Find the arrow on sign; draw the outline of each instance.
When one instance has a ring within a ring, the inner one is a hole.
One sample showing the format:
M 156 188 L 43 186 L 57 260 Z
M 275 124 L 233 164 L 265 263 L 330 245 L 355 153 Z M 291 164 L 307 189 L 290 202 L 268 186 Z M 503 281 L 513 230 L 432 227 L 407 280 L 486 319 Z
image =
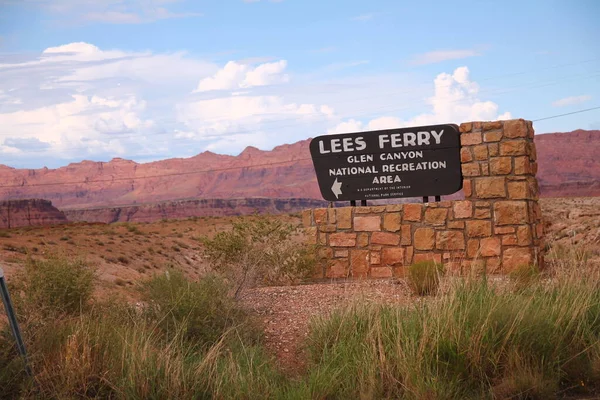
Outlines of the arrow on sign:
M 331 189 L 333 193 L 336 197 L 336 199 L 342 194 L 341 187 L 342 183 L 340 182 L 338 182 L 337 177 L 336 178 L 331 188 Z

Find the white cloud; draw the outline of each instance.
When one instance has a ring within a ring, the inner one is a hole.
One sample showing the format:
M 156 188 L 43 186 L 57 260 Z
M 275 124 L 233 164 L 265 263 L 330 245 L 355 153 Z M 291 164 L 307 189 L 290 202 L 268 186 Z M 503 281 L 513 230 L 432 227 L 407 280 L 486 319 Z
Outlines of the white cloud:
M 285 83 L 289 81 L 289 76 L 283 72 L 287 66 L 287 61 L 283 60 L 277 62 L 261 64 L 254 68 L 250 67 L 249 65 L 240 63 L 233 61 L 228 62 L 225 66 L 212 76 L 201 80 L 196 88 L 195 92 L 203 92 L 217 90 L 228 90 L 242 88 L 247 88 Z
M 463 49 L 461 50 L 442 50 L 434 51 L 416 55 L 411 58 L 409 62 L 412 65 L 421 65 L 432 64 L 450 60 L 462 59 L 481 55 L 481 53 L 475 50 L 471 49 Z
M 479 84 L 470 80 L 468 67 L 458 67 L 452 74 L 444 73 L 438 75 L 434 81 L 434 95 L 426 100 L 431 108 L 431 112 L 421 114 L 405 120 L 392 116 L 379 117 L 371 120 L 366 123 L 353 119 L 342 122 L 327 131 L 329 133 L 341 133 L 357 131 L 365 131 L 412 126 L 419 126 L 442 123 L 459 123 L 467 121 L 511 119 L 511 114 L 507 112 L 499 114 L 497 104 L 491 101 L 483 101 L 478 98 Z
M 584 103 L 592 99 L 592 95 L 582 95 L 578 96 L 572 96 L 564 98 L 557 100 L 552 103 L 552 106 L 557 107 L 562 107 L 580 104 Z

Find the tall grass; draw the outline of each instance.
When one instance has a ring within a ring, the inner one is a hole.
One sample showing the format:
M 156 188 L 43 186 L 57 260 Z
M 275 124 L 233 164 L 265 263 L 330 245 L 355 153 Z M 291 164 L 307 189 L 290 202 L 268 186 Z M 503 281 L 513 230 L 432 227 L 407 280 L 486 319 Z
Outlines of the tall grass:
M 600 280 L 596 271 L 586 271 L 585 280 L 580 271 L 564 272 L 549 281 L 542 280 L 526 289 L 502 290 L 488 285 L 484 280 L 458 282 L 447 296 L 409 308 L 367 306 L 359 304 L 336 312 L 331 317 L 315 320 L 310 337 L 311 371 L 307 381 L 313 398 L 406 398 L 411 399 L 528 398 L 551 399 L 562 391 L 567 392 L 594 390 L 600 383 Z
M 69 285 L 80 305 L 65 312 L 61 302 L 72 304 L 72 296 L 60 297 L 50 317 L 32 311 L 40 296 L 34 292 L 55 293 L 43 285 L 22 285 L 18 310 L 30 355 L 33 378 L 27 379 L 6 329 L 0 337 L 0 398 L 7 398 L 212 399 L 348 399 L 394 398 L 411 399 L 550 399 L 564 395 L 595 393 L 600 384 L 600 273 L 572 259 L 570 269 L 566 262 L 551 274 L 534 274 L 525 286 L 517 279 L 506 286 L 496 286 L 485 279 L 457 279 L 441 294 L 422 299 L 413 306 L 378 306 L 356 303 L 314 320 L 306 343 L 309 356 L 306 371 L 293 379 L 281 373 L 261 343 L 259 330 L 250 316 L 240 308 L 231 293 L 236 290 L 214 275 L 193 283 L 176 271 L 150 279 L 140 287 L 144 304 L 134 307 L 118 300 L 101 304 L 88 299 L 88 285 Z M 65 260 L 55 260 L 59 265 L 43 264 L 49 269 L 69 269 L 69 281 L 80 282 L 89 270 Z

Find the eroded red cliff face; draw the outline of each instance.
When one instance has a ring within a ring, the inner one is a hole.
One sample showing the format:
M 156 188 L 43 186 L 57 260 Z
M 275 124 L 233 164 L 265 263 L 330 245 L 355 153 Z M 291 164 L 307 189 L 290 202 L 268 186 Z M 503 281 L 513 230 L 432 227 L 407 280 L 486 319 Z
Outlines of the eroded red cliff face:
M 321 199 L 308 147 L 310 139 L 292 144 L 279 146 L 270 151 L 263 151 L 250 147 L 237 156 L 223 155 L 207 152 L 186 159 L 177 158 L 143 164 L 118 158 L 107 162 L 84 161 L 56 169 L 37 169 L 33 170 L 15 169 L 0 165 L 0 199 L 46 198 L 59 208 L 88 208 L 152 203 L 183 199 L 221 199 L 263 197 L 270 198 L 304 198 Z M 578 130 L 573 132 L 536 135 L 535 140 L 539 165 L 538 177 L 542 196 L 554 196 L 559 197 L 600 195 L 600 161 L 597 155 L 600 151 L 600 131 L 588 131 Z
M 28 226 L 37 226 L 67 223 L 67 218 L 63 212 L 54 207 L 50 201 L 39 199 L 28 199 L 26 200 L 20 200 L 0 201 L 0 228 L 14 228 Z
M 283 199 L 259 198 L 247 198 L 245 199 L 208 199 L 173 201 L 154 204 L 149 204 L 133 206 L 86 209 L 79 209 L 65 210 L 66 215 L 70 221 L 83 222 L 100 222 L 104 223 L 125 222 L 150 222 L 162 219 L 176 219 L 189 217 L 250 215 L 256 213 L 262 213 L 275 214 L 296 212 L 307 208 L 324 207 L 329 203 L 321 200 L 297 198 Z

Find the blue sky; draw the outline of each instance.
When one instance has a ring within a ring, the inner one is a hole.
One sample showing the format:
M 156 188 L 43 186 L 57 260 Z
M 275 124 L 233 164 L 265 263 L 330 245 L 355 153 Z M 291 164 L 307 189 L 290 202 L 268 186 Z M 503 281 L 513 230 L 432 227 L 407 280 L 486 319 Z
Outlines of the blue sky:
M 207 150 L 235 155 L 250 145 L 264 149 L 322 134 L 407 126 L 506 118 L 536 119 L 600 106 L 600 29 L 596 21 L 600 13 L 600 2 L 593 0 L 567 1 L 365 1 L 263 0 L 181 1 L 173 0 L 0 0 L 0 164 L 26 168 L 55 167 L 85 159 L 102 161 L 118 156 L 143 162 L 172 157 L 189 157 Z M 600 128 L 600 109 L 534 123 L 537 133 Z

